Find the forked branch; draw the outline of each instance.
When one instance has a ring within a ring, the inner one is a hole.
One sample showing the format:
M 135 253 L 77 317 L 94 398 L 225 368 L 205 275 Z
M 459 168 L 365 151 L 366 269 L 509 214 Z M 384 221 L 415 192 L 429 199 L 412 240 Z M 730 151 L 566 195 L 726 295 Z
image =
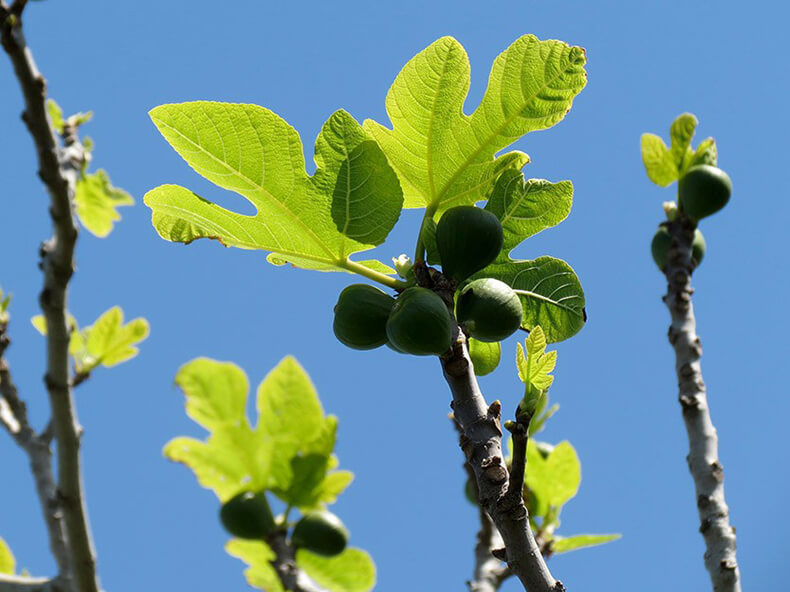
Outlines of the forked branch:
M 695 226 L 683 217 L 679 217 L 668 226 L 673 243 L 668 251 L 666 274 L 669 289 L 663 299 L 670 312 L 671 320 L 668 336 L 675 353 L 680 403 L 689 441 L 688 465 L 695 484 L 701 532 L 706 544 L 705 565 L 710 575 L 715 592 L 741 592 L 740 577 L 736 554 L 735 528 L 730 525 L 728 507 L 725 500 L 723 467 L 719 459 L 717 433 L 710 416 L 700 364 L 702 349 L 697 332 L 692 300 L 691 276 L 693 269 L 691 254 Z

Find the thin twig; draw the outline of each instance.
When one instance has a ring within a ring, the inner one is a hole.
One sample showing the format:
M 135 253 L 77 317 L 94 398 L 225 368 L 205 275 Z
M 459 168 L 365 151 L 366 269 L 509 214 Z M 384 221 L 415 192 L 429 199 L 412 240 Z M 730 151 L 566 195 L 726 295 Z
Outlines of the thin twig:
M 284 589 L 293 592 L 327 592 L 316 584 L 296 565 L 295 558 L 295 548 L 286 541 L 286 533 L 283 531 L 277 531 L 266 540 L 275 553 L 275 557 L 271 562 L 272 566 L 275 570 L 282 584 Z
M 664 299 L 672 319 L 668 334 L 669 340 L 675 351 L 680 403 L 689 441 L 688 465 L 695 484 L 700 525 L 706 548 L 704 558 L 715 592 L 741 592 L 740 575 L 736 555 L 736 543 L 735 530 L 729 522 L 729 510 L 725 501 L 723 467 L 719 459 L 717 433 L 710 417 L 700 363 L 702 348 L 697 332 L 692 300 L 691 276 L 694 266 L 691 255 L 695 224 L 680 216 L 667 227 L 673 240 L 668 252 L 666 273 L 668 289 Z
M 19 395 L 11 374 L 10 368 L 3 355 L 10 342 L 7 333 L 7 323 L 0 323 L 0 409 L 3 403 L 7 406 L 8 417 L 3 417 L 1 422 L 18 445 L 27 454 L 36 487 L 37 493 L 48 533 L 50 548 L 58 568 L 60 581 L 68 584 L 71 577 L 71 568 L 62 513 L 57 495 L 52 465 L 52 454 L 49 441 L 37 435 L 28 422 L 25 404 Z
M 452 348 L 440 358 L 444 375 L 452 393 L 454 416 L 462 430 L 461 447 L 474 471 L 480 502 L 494 522 L 505 544 L 507 564 L 529 592 L 560 592 L 566 588 L 552 576 L 541 554 L 530 527 L 527 510 L 521 498 L 515 505 L 505 495 L 508 489 L 509 475 L 503 459 L 500 420 L 501 409 L 498 401 L 487 405 L 476 380 L 463 333 L 457 332 Z
M 45 80 L 38 70 L 24 36 L 21 18 L 3 20 L 2 29 L 2 46 L 10 58 L 24 96 L 25 108 L 22 116 L 35 143 L 39 165 L 39 175 L 50 195 L 50 212 L 55 234 L 43 247 L 42 268 L 44 272 L 44 286 L 40 295 L 40 303 L 47 325 L 47 369 L 45 381 L 49 395 L 57 448 L 58 481 L 57 494 L 64 516 L 75 587 L 80 592 L 99 592 L 95 556 L 84 504 L 79 453 L 81 428 L 78 422 L 69 380 L 68 349 L 70 332 L 66 317 L 68 283 L 74 268 L 73 257 L 77 234 L 72 208 L 76 184 L 85 152 L 73 128 L 64 130 L 64 147 L 60 147 L 57 136 L 47 116 Z M 17 1 L 12 7 L 24 8 L 24 2 Z

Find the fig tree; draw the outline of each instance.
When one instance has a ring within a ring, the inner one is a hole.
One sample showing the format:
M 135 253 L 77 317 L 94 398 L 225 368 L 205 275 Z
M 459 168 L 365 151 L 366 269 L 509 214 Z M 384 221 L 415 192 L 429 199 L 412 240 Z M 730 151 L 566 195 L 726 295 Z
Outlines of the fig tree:
M 473 206 L 457 206 L 446 211 L 438 222 L 436 230 L 436 241 L 444 275 L 459 282 L 464 280 L 482 269 L 495 260 L 503 246 L 503 231 L 499 219 L 489 211 Z
M 387 343 L 386 324 L 390 313 L 396 300 L 381 290 L 372 286 L 364 284 L 354 284 L 345 288 L 340 294 L 334 309 L 335 314 L 333 326 L 334 332 L 339 341 L 350 348 L 361 350 L 373 349 Z
M 458 297 L 456 307 L 456 315 L 459 323 L 466 333 L 480 341 L 487 342 L 501 341 L 513 333 L 520 327 L 523 315 L 523 309 L 519 298 L 512 288 L 503 282 L 492 278 L 481 278 L 471 282 L 462 289 Z
M 440 355 L 450 348 L 452 332 L 452 324 L 449 312 L 442 298 L 432 291 L 421 287 L 406 288 L 397 299 L 386 323 L 386 334 L 394 350 L 415 355 Z
M 663 272 L 667 262 L 667 253 L 672 241 L 670 233 L 665 225 L 661 225 L 654 236 L 651 243 L 651 252 L 655 263 Z M 701 262 L 705 254 L 706 249 L 706 245 L 704 237 L 699 229 L 695 229 L 692 247 L 691 259 L 698 266 Z
M 291 542 L 295 547 L 304 549 L 320 555 L 331 556 L 340 554 L 345 548 L 350 534 L 337 516 L 325 510 L 306 513 L 295 525 L 291 538 Z
M 732 189 L 731 180 L 725 172 L 715 166 L 703 164 L 690 167 L 678 183 L 678 193 L 680 205 L 687 217 L 693 220 L 698 220 L 707 217 L 723 208 L 729 200 Z
M 263 539 L 274 530 L 275 526 L 274 518 L 264 492 L 251 492 L 247 491 L 238 494 L 223 504 L 220 511 L 220 520 L 226 530 L 235 537 L 245 539 Z

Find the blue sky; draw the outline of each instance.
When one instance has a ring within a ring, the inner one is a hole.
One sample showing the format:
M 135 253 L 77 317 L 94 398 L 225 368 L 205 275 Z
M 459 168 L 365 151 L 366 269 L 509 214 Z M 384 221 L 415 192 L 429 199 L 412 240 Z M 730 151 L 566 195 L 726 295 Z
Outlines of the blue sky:
M 225 554 L 214 495 L 198 486 L 189 470 L 162 459 L 161 448 L 172 436 L 202 433 L 183 413 L 183 397 L 171 386 L 177 367 L 198 355 L 233 361 L 245 368 L 254 386 L 285 354 L 294 354 L 312 376 L 327 410 L 340 418 L 338 457 L 358 477 L 334 508 L 352 531 L 352 544 L 370 550 L 379 567 L 379 591 L 461 589 L 471 573 L 476 513 L 463 499 L 462 457 L 446 415 L 450 398 L 436 360 L 346 349 L 331 335 L 332 309 L 338 293 L 353 277 L 270 267 L 262 253 L 225 249 L 214 242 L 173 245 L 156 236 L 141 196 L 159 183 L 179 183 L 213 199 L 229 197 L 198 177 L 161 138 L 146 113 L 160 103 L 202 99 L 256 103 L 276 111 L 299 130 L 311 160 L 313 142 L 322 122 L 337 108 L 385 122 L 384 95 L 403 63 L 441 35 L 453 35 L 466 47 L 473 68 L 467 113 L 482 96 L 492 59 L 524 32 L 586 47 L 589 82 L 565 120 L 548 131 L 531 134 L 514 146 L 532 155 L 527 176 L 575 182 L 574 209 L 566 222 L 531 239 L 516 252 L 527 259 L 549 253 L 573 265 L 585 288 L 589 321 L 579 335 L 557 346 L 559 358 L 552 398 L 563 406 L 542 439 L 573 442 L 582 460 L 583 487 L 564 512 L 560 533 L 623 532 L 619 542 L 551 559 L 551 569 L 572 590 L 706 590 L 693 488 L 685 463 L 687 445 L 676 394 L 663 280 L 650 259 L 649 242 L 672 191 L 648 183 L 639 156 L 639 135 L 648 130 L 666 137 L 671 120 L 685 110 L 700 118 L 696 142 L 712 134 L 719 145 L 719 163 L 734 181 L 731 205 L 703 225 L 709 252 L 694 278 L 698 328 L 704 346 L 703 369 L 725 469 L 727 498 L 737 533 L 744 587 L 776 588 L 788 549 L 786 507 L 790 486 L 786 457 L 788 294 L 786 188 L 776 175 L 787 166 L 788 92 L 784 41 L 789 10 L 777 2 L 519 2 L 273 3 L 170 0 L 153 5 L 95 0 L 30 3 L 26 24 L 28 39 L 54 98 L 69 112 L 92 109 L 96 118 L 84 131 L 96 141 L 95 163 L 138 200 L 106 241 L 82 234 L 70 308 L 83 325 L 113 305 L 150 320 L 152 331 L 137 360 L 97 373 L 77 393 L 84 436 L 85 479 L 103 586 L 114 592 L 185 590 L 196 592 L 246 589 L 241 563 Z M 9 363 L 38 426 L 46 422 L 42 340 L 27 322 L 37 311 L 39 242 L 50 235 L 46 197 L 37 179 L 33 147 L 18 117 L 23 103 L 6 57 L 0 58 L 0 222 L 0 285 L 15 294 Z M 47 575 L 53 567 L 25 458 L 0 434 L 2 473 L 0 532 L 30 572 Z M 486 395 L 511 409 L 522 392 L 513 365 L 517 336 L 503 343 L 503 366 L 481 382 Z M 407 211 L 379 255 L 385 259 L 411 250 L 419 213 Z

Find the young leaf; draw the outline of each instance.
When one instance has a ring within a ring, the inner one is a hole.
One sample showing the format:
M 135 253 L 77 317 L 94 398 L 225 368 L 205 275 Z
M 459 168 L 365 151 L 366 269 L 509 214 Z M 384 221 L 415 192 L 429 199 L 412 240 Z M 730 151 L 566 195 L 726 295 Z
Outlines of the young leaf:
M 95 173 L 84 175 L 77 181 L 75 199 L 76 213 L 83 226 L 97 237 L 105 237 L 111 232 L 114 222 L 121 218 L 116 209 L 121 206 L 132 205 L 134 201 L 129 194 L 122 190 L 113 186 L 107 173 L 103 170 L 99 170 Z
M 705 164 L 713 166 L 716 166 L 717 162 L 717 148 L 713 138 L 709 137 L 702 141 L 697 148 L 693 155 L 689 158 L 687 163 L 685 163 L 684 170 L 699 164 Z
M 237 425 L 246 420 L 246 402 L 249 386 L 246 374 L 236 364 L 219 362 L 206 358 L 197 358 L 179 369 L 175 381 L 185 394 L 187 415 L 200 425 L 208 430 L 227 425 Z
M 547 342 L 544 332 L 540 326 L 536 326 L 525 341 L 525 348 L 518 344 L 517 355 L 517 365 L 519 377 L 524 384 L 530 384 L 540 390 L 547 390 L 553 382 L 554 378 L 551 374 L 556 365 L 557 351 L 546 352 Z
M 530 490 L 532 490 L 541 502 L 558 509 L 576 495 L 581 481 L 581 467 L 575 450 L 569 442 L 564 441 L 557 445 L 548 456 L 544 459 L 533 440 L 529 440 L 527 452 L 527 466 L 525 481 Z
M 62 134 L 64 129 L 64 122 L 62 110 L 55 100 L 50 98 L 46 101 L 47 112 L 53 128 L 58 134 Z
M 110 367 L 126 361 L 136 356 L 140 352 L 135 345 L 146 339 L 149 333 L 149 324 L 144 318 L 137 318 L 124 325 L 124 317 L 122 309 L 116 306 L 103 313 L 92 326 L 87 327 L 81 331 L 87 353 L 84 370 L 90 370 L 99 365 Z
M 85 350 L 85 345 L 83 335 L 79 328 L 76 319 L 69 313 L 67 316 L 67 322 L 70 332 L 69 354 L 75 359 L 75 364 L 79 367 L 83 367 L 87 353 Z M 31 318 L 31 323 L 36 330 L 43 336 L 47 336 L 47 329 L 46 320 L 43 315 L 37 315 Z
M 277 264 L 288 262 L 299 267 L 324 271 L 356 271 L 368 269 L 393 271 L 382 263 L 350 262 L 349 256 L 382 243 L 399 217 L 403 200 L 398 180 L 380 149 L 349 114 L 342 110 L 334 113 L 324 125 L 316 142 L 316 173 L 311 177 L 306 174 L 300 138 L 295 130 L 273 112 L 258 106 L 199 101 L 191 103 L 163 105 L 150 111 L 152 120 L 163 135 L 193 169 L 220 187 L 240 193 L 256 207 L 255 216 L 242 215 L 219 206 L 177 185 L 163 185 L 147 193 L 144 201 L 152 209 L 152 222 L 158 233 L 167 240 L 187 243 L 200 238 L 213 238 L 228 246 L 271 251 L 270 261 Z
M 669 185 L 678 178 L 678 167 L 669 149 L 661 138 L 654 134 L 646 133 L 641 136 L 641 149 L 642 159 L 648 176 L 652 182 L 660 186 L 665 187 Z
M 675 119 L 671 125 L 670 130 L 671 145 L 670 150 L 673 159 L 677 169 L 681 170 L 684 161 L 687 160 L 689 154 L 693 154 L 690 145 L 698 123 L 697 119 L 693 114 L 687 113 L 683 113 Z
M 332 592 L 368 592 L 374 588 L 376 581 L 376 570 L 375 565 L 369 554 L 358 548 L 347 548 L 341 554 L 331 557 L 326 557 L 315 554 L 303 549 L 298 550 L 296 556 L 296 563 L 306 574 L 320 586 Z
M 562 553 L 587 547 L 601 545 L 621 538 L 621 534 L 604 534 L 594 535 L 587 534 L 583 535 L 575 535 L 568 537 L 553 536 L 551 547 L 554 554 Z
M 275 558 L 275 553 L 265 542 L 248 540 L 232 539 L 225 545 L 225 549 L 228 554 L 241 560 L 249 566 L 245 571 L 244 574 L 250 586 L 269 592 L 285 592 L 282 584 L 274 568 L 269 562 Z
M 409 61 L 396 78 L 387 96 L 386 106 L 392 129 L 368 119 L 363 126 L 375 137 L 397 172 L 403 188 L 406 208 L 426 207 L 439 212 L 453 206 L 475 203 L 488 195 L 499 173 L 506 169 L 521 169 L 529 160 L 522 152 L 512 152 L 495 157 L 497 153 L 528 132 L 549 128 L 565 117 L 574 98 L 586 84 L 585 51 L 554 40 L 542 41 L 531 35 L 525 35 L 514 42 L 494 62 L 485 94 L 480 105 L 470 117 L 462 112 L 470 82 L 470 66 L 464 48 L 452 37 L 442 37 Z
M 4 574 L 15 575 L 15 559 L 9 547 L 3 538 L 0 536 L 0 574 Z
M 10 306 L 11 296 L 10 294 L 4 294 L 1 288 L 0 291 L 0 323 L 8 323 L 10 316 L 8 312 L 9 306 Z

